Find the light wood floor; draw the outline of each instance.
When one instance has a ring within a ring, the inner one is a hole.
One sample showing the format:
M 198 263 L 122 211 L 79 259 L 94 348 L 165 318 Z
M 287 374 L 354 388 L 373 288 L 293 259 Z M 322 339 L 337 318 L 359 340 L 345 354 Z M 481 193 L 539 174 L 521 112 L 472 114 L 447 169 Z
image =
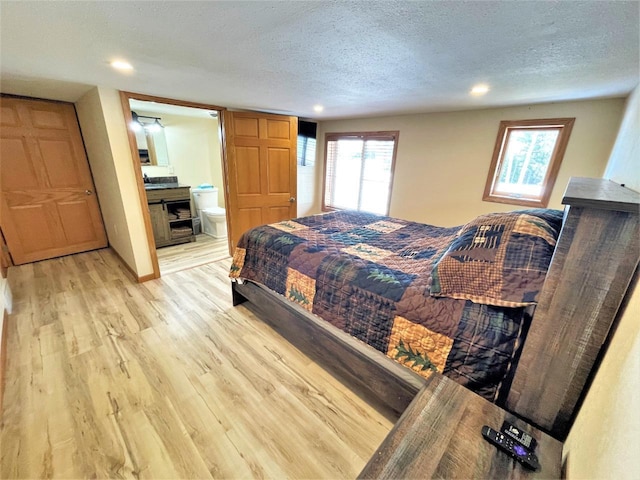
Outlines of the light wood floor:
M 163 275 L 199 266 L 229 257 L 228 244 L 227 238 L 217 239 L 205 234 L 200 234 L 196 236 L 196 241 L 157 249 L 157 254 L 161 275 Z
M 14 312 L 9 316 L 6 385 L 0 437 L 1 478 L 354 478 L 392 427 L 393 420 L 385 418 L 241 306 L 233 309 L 227 275 L 230 259 L 175 273 L 141 284 L 133 283 L 112 252 L 108 249 L 10 268 L 9 280 L 14 296 Z

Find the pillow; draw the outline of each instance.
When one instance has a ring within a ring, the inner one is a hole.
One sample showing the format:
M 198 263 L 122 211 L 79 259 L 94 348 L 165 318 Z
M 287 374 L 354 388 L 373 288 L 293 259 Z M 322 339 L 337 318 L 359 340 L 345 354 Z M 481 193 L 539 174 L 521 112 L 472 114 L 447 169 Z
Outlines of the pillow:
M 533 209 L 520 211 L 483 215 L 464 225 L 449 247 L 433 267 L 430 295 L 470 300 L 477 303 L 499 306 L 516 307 L 536 304 L 538 295 L 544 282 L 562 224 L 563 212 L 558 210 L 542 209 Z

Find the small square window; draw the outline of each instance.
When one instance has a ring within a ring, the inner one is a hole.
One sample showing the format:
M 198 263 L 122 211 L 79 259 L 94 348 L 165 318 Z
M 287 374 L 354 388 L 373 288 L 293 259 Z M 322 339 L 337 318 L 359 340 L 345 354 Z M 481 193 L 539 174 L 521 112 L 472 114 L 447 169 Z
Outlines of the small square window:
M 575 118 L 562 118 L 558 119 L 525 120 L 517 121 L 501 121 L 483 199 L 488 201 L 528 206 L 546 207 L 548 203 L 569 138 Z

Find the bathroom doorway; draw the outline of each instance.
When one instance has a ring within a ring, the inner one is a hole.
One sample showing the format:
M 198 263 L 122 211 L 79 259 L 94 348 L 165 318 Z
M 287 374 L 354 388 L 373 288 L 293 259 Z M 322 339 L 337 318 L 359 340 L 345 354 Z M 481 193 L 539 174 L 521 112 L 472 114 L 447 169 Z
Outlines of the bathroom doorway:
M 137 168 L 142 178 L 144 201 L 149 214 L 152 236 L 148 244 L 157 258 L 159 275 L 164 275 L 229 257 L 225 209 L 225 190 L 223 168 L 223 155 L 220 107 L 186 103 L 135 94 L 123 94 L 123 109 L 132 117 L 128 122 L 128 130 L 135 143 L 132 147 Z

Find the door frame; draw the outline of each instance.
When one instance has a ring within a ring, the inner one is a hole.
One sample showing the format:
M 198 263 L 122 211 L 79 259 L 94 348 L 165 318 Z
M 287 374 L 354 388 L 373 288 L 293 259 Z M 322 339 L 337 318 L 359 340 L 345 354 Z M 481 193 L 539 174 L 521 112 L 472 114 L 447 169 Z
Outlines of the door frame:
M 120 96 L 131 153 L 138 190 L 139 200 L 143 216 L 148 245 L 153 269 L 153 274 L 142 278 L 141 281 L 161 278 L 152 226 L 147 201 L 142 172 L 140 166 L 136 139 L 135 134 L 129 126 L 133 119 L 129 102 L 130 99 L 174 105 L 209 110 L 216 110 L 219 114 L 219 125 L 223 178 L 223 186 L 225 205 L 228 205 L 226 142 L 224 132 L 224 113 L 227 109 L 226 107 L 154 96 L 132 92 L 120 91 Z M 226 218 L 227 228 L 229 225 L 228 214 Z

